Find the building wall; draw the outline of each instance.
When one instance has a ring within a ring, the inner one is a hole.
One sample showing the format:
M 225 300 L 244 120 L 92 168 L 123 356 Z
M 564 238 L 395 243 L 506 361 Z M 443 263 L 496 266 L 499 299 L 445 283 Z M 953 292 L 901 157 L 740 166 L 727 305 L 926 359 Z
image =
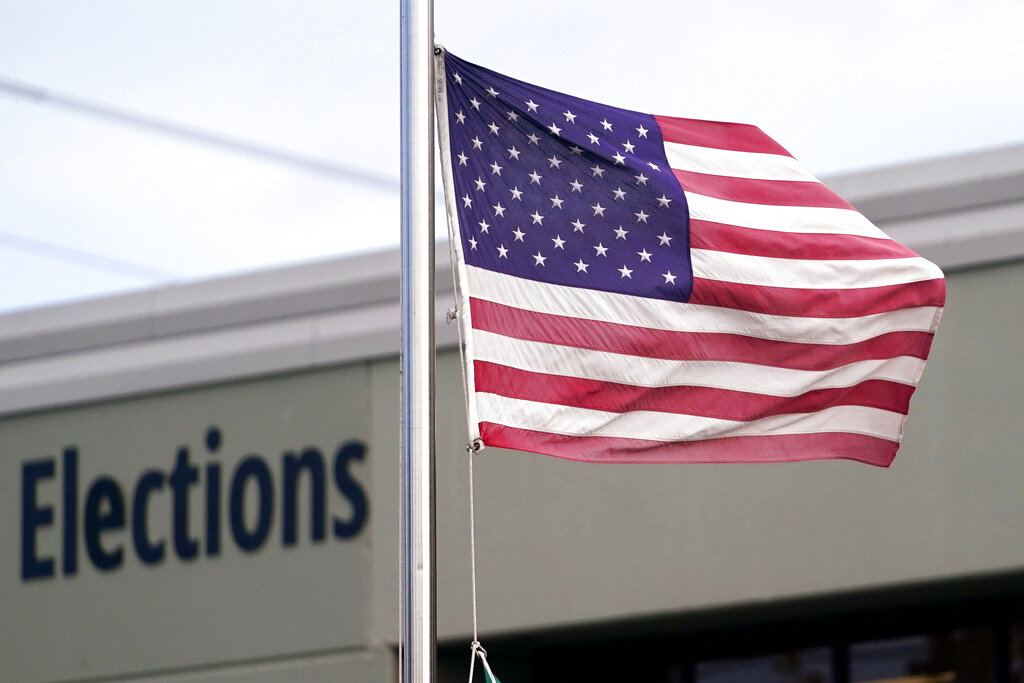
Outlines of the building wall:
M 197 681 L 270 680 L 394 681 L 397 632 L 399 411 L 397 259 L 385 253 L 0 317 L 0 626 L 0 681 L 137 680 Z M 769 465 L 598 466 L 491 448 L 475 457 L 479 616 L 483 640 L 670 618 L 730 608 L 733 622 L 761 606 L 861 592 L 883 595 L 940 580 L 985 582 L 994 573 L 1024 577 L 1024 481 L 1021 338 L 1024 283 L 1024 147 L 838 179 L 836 187 L 884 228 L 948 270 L 948 303 L 923 380 L 913 401 L 902 450 L 889 470 L 839 460 Z M 466 433 L 454 330 L 441 321 L 451 298 L 442 267 L 438 311 L 437 487 L 439 638 L 466 645 L 471 629 Z M 295 543 L 284 540 L 287 516 L 297 522 Z M 325 509 L 317 513 L 310 496 L 322 485 Z M 323 539 L 313 539 L 313 516 L 325 521 Z M 293 514 L 285 503 L 285 490 L 297 492 Z
M 925 375 L 912 404 L 902 449 L 888 470 L 837 460 L 768 465 L 598 466 L 497 449 L 487 449 L 475 459 L 480 626 L 488 633 L 499 633 L 831 593 L 1024 568 L 1024 476 L 1022 400 L 1024 369 L 1017 342 L 1022 331 L 1021 297 L 1024 292 L 1024 262 L 953 272 L 948 278 L 948 303 Z M 455 356 L 442 357 L 438 455 L 440 636 L 465 636 L 470 628 L 466 462 Z M 385 441 L 390 420 L 376 421 L 375 442 Z M 393 378 L 393 365 L 377 364 L 373 371 Z M 375 397 L 384 411 L 391 386 Z M 379 554 L 391 545 L 374 546 Z
M 386 680 L 392 665 L 391 652 L 373 648 L 367 627 L 374 541 L 372 484 L 374 459 L 384 456 L 372 444 L 367 363 L 346 367 L 132 398 L 0 420 L 0 549 L 0 615 L 0 681 L 74 680 L 119 675 L 171 675 L 170 680 L 213 680 L 279 680 L 285 670 L 291 680 L 363 680 Z M 313 463 L 290 479 L 284 472 L 287 461 Z M 312 509 L 312 490 L 322 488 L 325 508 L 320 515 Z M 320 540 L 314 539 L 314 516 L 326 523 Z M 285 537 L 286 518 L 296 525 L 293 539 Z M 296 490 L 295 506 L 286 505 L 286 489 Z

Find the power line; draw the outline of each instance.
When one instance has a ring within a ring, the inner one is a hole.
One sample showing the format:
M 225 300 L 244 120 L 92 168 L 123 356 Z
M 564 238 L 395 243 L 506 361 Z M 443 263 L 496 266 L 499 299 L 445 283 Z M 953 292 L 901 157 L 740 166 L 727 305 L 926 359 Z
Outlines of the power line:
M 246 140 L 105 104 L 55 92 L 46 88 L 0 76 L 0 93 L 10 96 L 83 114 L 212 147 L 274 163 L 287 165 L 312 173 L 328 176 L 374 189 L 393 192 L 400 188 L 397 179 L 364 170 Z M 0 230 L 0 245 L 6 247 L 150 282 L 179 278 L 178 274 L 90 252 L 27 237 Z
M 109 272 L 148 282 L 157 282 L 181 278 L 179 274 L 115 258 L 18 235 L 0 230 L 0 246 L 11 247 L 20 250 Z
M 42 104 L 49 105 L 170 136 L 175 137 L 276 163 L 289 165 L 308 172 L 324 175 L 383 191 L 397 191 L 400 186 L 397 179 L 354 167 L 246 140 L 109 105 L 55 92 L 42 87 L 0 76 L 0 93 Z

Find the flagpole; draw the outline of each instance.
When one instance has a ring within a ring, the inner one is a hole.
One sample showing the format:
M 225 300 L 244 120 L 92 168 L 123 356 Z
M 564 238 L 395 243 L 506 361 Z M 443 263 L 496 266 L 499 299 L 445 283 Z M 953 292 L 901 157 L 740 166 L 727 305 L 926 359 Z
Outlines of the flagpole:
M 434 683 L 436 676 L 436 586 L 434 475 L 434 276 L 433 167 L 433 0 L 401 0 L 401 20 L 402 266 L 402 324 L 401 393 L 402 545 L 403 554 L 401 636 L 404 649 L 400 666 L 404 683 Z

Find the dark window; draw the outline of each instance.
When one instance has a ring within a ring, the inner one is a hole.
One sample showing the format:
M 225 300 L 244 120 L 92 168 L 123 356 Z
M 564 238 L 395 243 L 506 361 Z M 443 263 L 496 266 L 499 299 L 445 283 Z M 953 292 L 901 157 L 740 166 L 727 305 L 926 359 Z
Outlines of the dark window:
M 831 649 L 825 647 L 774 654 L 769 656 L 725 659 L 701 662 L 696 665 L 696 683 L 832 683 Z
M 993 670 L 991 633 L 988 629 L 965 629 L 938 633 L 924 634 L 852 644 L 850 648 L 850 670 L 852 683 L 899 679 L 917 683 L 991 683 Z
M 619 683 L 1024 683 L 1024 571 L 980 579 L 836 597 L 698 614 L 615 623 L 488 640 L 489 660 L 503 683 L 531 682 L 588 683 L 607 680 Z M 439 679 L 445 682 L 465 679 L 465 643 L 451 649 L 454 676 Z
M 1008 679 L 1013 683 L 1024 683 L 1024 624 L 1014 624 L 1011 629 L 1010 636 L 1009 659 L 1010 678 Z

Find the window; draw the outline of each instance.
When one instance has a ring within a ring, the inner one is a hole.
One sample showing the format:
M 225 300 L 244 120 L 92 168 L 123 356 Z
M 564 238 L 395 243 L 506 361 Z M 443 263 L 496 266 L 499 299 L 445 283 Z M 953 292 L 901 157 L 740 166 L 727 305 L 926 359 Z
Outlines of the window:
M 696 665 L 696 683 L 832 683 L 831 658 L 831 648 L 824 647 L 780 653 L 768 656 L 732 659 L 725 659 L 701 662 Z
M 850 652 L 851 682 L 861 682 L 898 680 L 916 683 L 990 683 L 992 679 L 992 641 L 988 628 L 915 635 L 899 638 L 851 644 Z
M 1013 683 L 1024 683 L 1024 624 L 1016 624 L 1011 627 L 1010 635 L 1009 654 L 1009 665 L 1010 673 L 1009 680 Z

